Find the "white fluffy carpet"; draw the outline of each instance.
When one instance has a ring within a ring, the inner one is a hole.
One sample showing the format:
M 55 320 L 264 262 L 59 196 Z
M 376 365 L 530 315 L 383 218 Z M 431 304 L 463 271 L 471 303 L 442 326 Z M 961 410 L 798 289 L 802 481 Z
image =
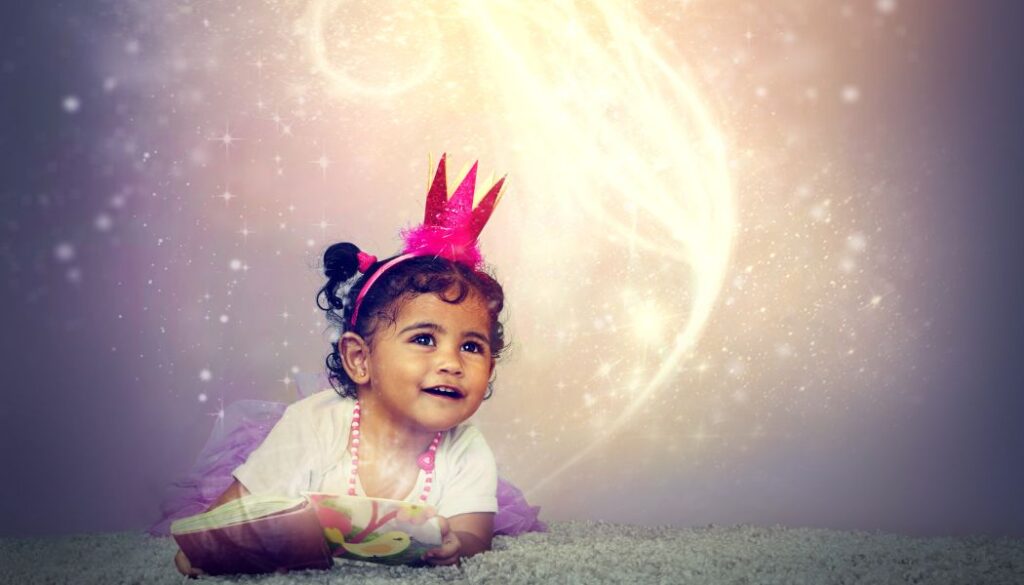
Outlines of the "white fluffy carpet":
M 367 583 L 578 583 L 808 584 L 897 583 L 946 584 L 1024 584 L 1024 539 L 985 537 L 949 538 L 916 538 L 877 533 L 753 526 L 681 528 L 628 526 L 593 522 L 551 522 L 551 533 L 495 538 L 494 550 L 465 561 L 461 567 L 408 568 L 339 561 L 331 571 L 302 571 L 283 575 L 220 577 L 204 577 L 200 582 L 232 582 L 340 584 Z M 173 556 L 178 548 L 170 538 L 155 538 L 139 533 L 109 533 L 50 538 L 0 539 L 0 584 L 50 584 L 181 583 L 184 579 L 173 566 Z

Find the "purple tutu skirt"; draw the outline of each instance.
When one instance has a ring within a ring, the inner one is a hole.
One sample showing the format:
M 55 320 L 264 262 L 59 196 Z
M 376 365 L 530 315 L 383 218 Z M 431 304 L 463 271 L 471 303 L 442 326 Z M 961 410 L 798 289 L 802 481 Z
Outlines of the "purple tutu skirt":
M 167 487 L 161 507 L 161 518 L 147 530 L 152 536 L 168 536 L 170 525 L 174 520 L 204 512 L 234 481 L 232 473 L 264 439 L 284 412 L 287 403 L 252 400 L 241 400 L 225 408 L 224 419 L 217 424 L 193 467 L 185 477 Z M 494 535 L 516 535 L 532 531 L 543 532 L 548 528 L 538 518 L 540 507 L 529 505 L 520 490 L 499 476 L 497 491 L 498 509 L 494 519 Z

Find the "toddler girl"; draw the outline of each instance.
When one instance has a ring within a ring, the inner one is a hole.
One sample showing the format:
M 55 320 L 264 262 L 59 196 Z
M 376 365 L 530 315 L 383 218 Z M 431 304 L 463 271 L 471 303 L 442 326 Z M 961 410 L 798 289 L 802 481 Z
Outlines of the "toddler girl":
M 510 527 L 506 519 L 504 534 L 545 529 L 536 519 L 537 509 L 529 507 L 515 488 L 498 480 L 494 456 L 480 432 L 467 421 L 490 395 L 495 364 L 505 345 L 500 315 L 504 301 L 502 288 L 486 271 L 475 241 L 497 202 L 504 180 L 498 181 L 474 209 L 475 164 L 449 200 L 445 180 L 445 159 L 443 155 L 427 198 L 425 224 L 402 234 L 406 245 L 401 255 L 380 261 L 349 243 L 334 244 L 324 253 L 324 270 L 328 280 L 317 296 L 318 305 L 342 332 L 326 361 L 332 387 L 289 405 L 263 441 L 232 474 L 233 483 L 210 508 L 250 493 L 297 496 L 306 490 L 404 500 L 431 505 L 441 519 L 443 543 L 424 556 L 429 564 L 446 565 L 490 548 L 496 513 L 527 520 Z M 180 550 L 175 560 L 181 573 L 199 574 Z

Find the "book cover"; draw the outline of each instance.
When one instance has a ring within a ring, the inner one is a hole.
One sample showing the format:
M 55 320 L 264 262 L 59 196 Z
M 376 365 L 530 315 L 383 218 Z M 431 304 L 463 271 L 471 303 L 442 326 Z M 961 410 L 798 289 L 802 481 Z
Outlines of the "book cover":
M 303 491 L 301 499 L 252 495 L 234 500 L 207 512 L 178 520 L 171 525 L 171 533 L 192 565 L 211 575 L 238 573 L 263 573 L 314 568 L 325 569 L 332 567 L 334 557 L 388 564 L 422 564 L 422 553 L 441 544 L 440 525 L 433 508 L 426 505 L 392 500 Z
M 440 523 L 432 506 L 402 501 L 314 492 L 303 492 L 304 496 L 312 503 L 333 556 L 389 564 L 422 564 L 421 556 L 427 551 L 441 545 Z

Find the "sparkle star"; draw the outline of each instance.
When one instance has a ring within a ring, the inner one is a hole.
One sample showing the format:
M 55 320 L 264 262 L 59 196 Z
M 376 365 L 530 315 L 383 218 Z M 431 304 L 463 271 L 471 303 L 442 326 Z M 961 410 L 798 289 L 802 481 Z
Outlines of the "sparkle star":
M 869 297 L 867 301 L 860 306 L 860 310 L 876 310 L 880 308 L 883 302 L 888 295 L 889 294 L 874 294 Z
M 224 132 L 221 136 L 213 138 L 210 140 L 219 142 L 223 144 L 225 148 L 225 152 L 228 153 L 231 145 L 241 139 L 231 135 L 229 128 L 227 125 Z
M 219 409 L 213 412 L 208 413 L 208 415 L 216 417 L 218 424 L 223 423 L 225 416 L 225 410 L 223 406 L 223 400 L 219 398 Z
M 319 222 L 313 225 L 320 228 L 323 235 L 327 228 L 333 226 L 323 217 Z
M 321 154 L 319 158 L 311 162 L 317 165 L 321 168 L 322 173 L 325 178 L 326 175 L 326 171 L 328 167 L 331 163 L 330 159 L 325 154 Z
M 232 198 L 237 197 L 226 188 L 218 197 L 224 200 L 226 206 Z
M 596 370 L 596 374 L 598 377 L 609 378 L 612 370 L 614 366 L 614 364 L 606 362 L 602 362 Z

